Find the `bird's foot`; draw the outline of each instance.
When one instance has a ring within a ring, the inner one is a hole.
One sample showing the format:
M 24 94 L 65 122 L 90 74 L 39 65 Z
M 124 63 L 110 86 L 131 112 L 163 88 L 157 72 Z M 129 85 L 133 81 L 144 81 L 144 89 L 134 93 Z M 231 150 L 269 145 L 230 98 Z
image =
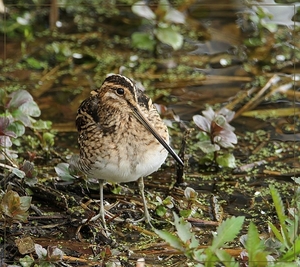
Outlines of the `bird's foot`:
M 143 217 L 137 220 L 129 219 L 130 218 L 126 219 L 126 222 L 135 223 L 145 222 L 151 226 L 152 227 L 154 226 L 151 223 L 152 218 L 151 218 L 150 214 L 145 214 Z

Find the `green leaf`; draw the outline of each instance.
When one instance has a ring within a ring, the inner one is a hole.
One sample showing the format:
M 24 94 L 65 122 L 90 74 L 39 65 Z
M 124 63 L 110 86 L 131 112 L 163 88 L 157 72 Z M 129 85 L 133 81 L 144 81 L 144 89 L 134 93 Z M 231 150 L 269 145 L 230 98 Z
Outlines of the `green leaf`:
M 189 209 L 187 210 L 180 210 L 179 213 L 181 217 L 187 218 L 191 216 L 193 212 L 193 210 Z
M 226 241 L 227 242 L 232 241 L 237 235 L 242 227 L 245 217 L 243 216 L 236 217 L 232 216 L 234 217 L 229 218 L 222 222 L 218 228 L 217 229 L 217 234 L 214 238 L 212 244 L 210 248 L 213 252 L 217 249 L 222 247 Z
M 293 261 L 297 259 L 297 258 L 300 254 L 300 236 L 298 236 L 296 240 L 295 239 L 293 246 L 279 259 L 282 261 Z
M 285 221 L 287 217 L 286 218 L 284 206 L 281 198 L 278 191 L 276 189 L 273 185 L 269 185 L 270 191 L 273 201 L 276 211 L 280 224 L 283 235 L 283 237 L 286 242 L 284 242 L 287 247 L 289 247 L 292 245 L 289 239 L 289 237 Z
M 28 92 L 25 90 L 19 90 L 10 94 L 9 97 L 11 97 L 11 99 L 8 104 L 8 109 L 11 110 L 19 108 L 24 103 L 33 101 L 33 99 L 29 92 Z
M 194 248 L 199 246 L 199 244 L 195 237 L 194 233 L 191 232 L 192 228 L 190 223 L 185 221 L 183 218 L 179 218 L 177 214 L 175 213 L 173 213 L 174 219 L 174 224 L 177 231 L 177 234 L 181 240 L 184 244 L 188 245 L 189 248 Z
M 260 240 L 258 231 L 256 227 L 253 222 L 250 222 L 250 223 L 247 236 L 247 240 L 245 246 L 246 250 L 247 249 L 249 260 L 249 262 L 262 261 L 267 261 L 266 256 L 269 254 L 265 251 L 265 247 L 262 241 Z
M 24 126 L 29 127 L 33 126 L 32 125 L 30 118 L 30 116 L 21 111 L 20 108 L 17 109 L 11 112 L 12 115 L 16 123 L 17 122 L 21 122 Z
M 19 121 L 15 121 L 13 122 L 9 125 L 7 129 L 8 129 L 16 134 L 16 138 L 17 137 L 24 135 L 25 131 L 25 127 L 24 124 Z
M 215 252 L 215 253 L 218 258 L 224 265 L 224 266 L 229 267 L 238 267 L 239 265 L 240 264 L 224 250 L 217 249 Z
M 300 185 L 300 177 L 291 177 L 295 182 L 297 185 Z
M 24 178 L 25 176 L 25 172 L 21 170 L 20 170 L 17 168 L 13 168 L 12 170 L 12 174 L 13 173 L 20 178 Z
M 2 89 L 0 89 L 0 105 L 3 106 L 6 104 L 7 98 L 7 94 L 6 90 Z
M 185 22 L 185 17 L 183 13 L 175 9 L 171 8 L 167 11 L 167 12 L 164 18 L 165 20 L 170 22 L 173 23 L 179 23 L 184 24 Z
M 185 245 L 188 249 L 185 253 L 185 255 L 189 255 L 189 250 L 199 247 L 199 243 L 195 236 L 195 235 L 192 231 L 192 227 L 190 223 L 185 221 L 184 218 L 179 218 L 177 214 L 174 212 L 173 211 L 174 219 L 174 224 L 177 231 L 177 234 L 181 240 Z
M 33 258 L 28 255 L 24 256 L 26 257 L 20 258 L 20 260 L 19 261 L 22 267 L 29 267 L 33 266 L 34 260 Z
M 36 69 L 40 69 L 44 66 L 43 65 L 40 60 L 38 60 L 32 57 L 30 57 L 26 59 L 26 61 L 28 64 L 30 68 Z
M 111 192 L 114 194 L 119 195 L 117 194 L 122 194 L 122 187 L 118 184 L 112 184 L 112 187 Z
M 278 29 L 278 28 L 277 24 L 268 22 L 267 23 L 264 19 L 262 22 L 262 26 L 268 30 L 272 33 L 276 32 Z
M 184 244 L 182 244 L 181 240 L 177 237 L 169 232 L 162 230 L 154 229 L 154 231 L 157 235 L 168 243 L 174 248 L 180 251 L 184 251 Z
M 153 51 L 156 43 L 151 34 L 146 33 L 134 32 L 131 37 L 132 39 L 132 43 L 133 47 L 140 49 L 151 51 Z
M 193 200 L 193 201 L 197 200 L 198 196 L 198 194 L 194 189 L 190 187 L 186 187 L 184 191 L 184 195 L 186 199 L 190 201 Z
M 279 231 L 276 227 L 277 226 L 272 225 L 274 224 L 270 222 L 268 222 L 268 224 L 275 236 L 282 244 L 284 243 L 284 239 Z
M 156 20 L 162 21 L 162 20 L 170 9 L 170 4 L 168 0 L 159 0 L 158 5 L 155 11 L 158 17 L 158 19 Z
M 193 118 L 194 123 L 199 127 L 201 131 L 206 131 L 204 132 L 210 133 L 211 131 L 211 121 L 210 121 L 205 117 L 201 115 L 194 115 Z
M 218 258 L 214 252 L 212 251 L 210 247 L 208 247 L 205 251 L 206 257 L 207 255 L 205 262 L 205 266 L 208 267 L 212 267 L 216 266 L 216 262 L 218 262 Z
M 162 202 L 163 205 L 170 209 L 172 209 L 174 206 L 173 200 L 171 196 L 167 196 Z
M 9 191 L 5 193 L 2 199 L 1 204 L 1 208 L 4 214 L 9 217 L 15 220 L 26 221 L 27 221 L 28 214 L 28 210 L 31 204 L 31 197 L 25 196 L 20 197 L 18 193 L 14 191 L 10 190 Z
M 29 116 L 34 117 L 39 117 L 41 114 L 41 112 L 36 102 L 35 101 L 31 101 L 23 104 L 19 107 L 20 111 Z
M 207 257 L 205 253 L 203 252 L 206 250 L 202 249 L 196 249 L 198 250 L 194 250 L 193 257 L 193 259 L 199 262 L 203 262 L 206 261 Z M 202 264 L 201 266 L 203 266 Z
M 52 123 L 53 122 L 49 121 L 38 120 L 33 123 L 33 128 L 36 130 L 38 130 L 51 129 Z
M 236 166 L 235 162 L 235 158 L 234 155 L 230 153 L 228 153 L 218 156 L 216 160 L 219 166 L 231 168 L 235 168 Z
M 158 28 L 155 33 L 155 34 L 159 41 L 163 42 L 162 43 L 170 45 L 174 50 L 177 50 L 181 48 L 183 44 L 183 36 L 177 32 L 170 26 L 168 27 L 158 27 Z
M 160 205 L 155 209 L 156 214 L 161 217 L 162 217 L 166 214 L 167 210 L 164 206 Z
M 208 141 L 201 141 L 197 143 L 201 150 L 206 154 L 213 153 L 211 152 L 219 151 L 221 147 L 216 144 L 212 144 L 210 140 L 206 140 Z
M 279 262 L 274 264 L 270 265 L 273 267 L 299 267 L 299 263 L 297 262 Z
M 75 177 L 70 174 L 69 168 L 69 164 L 67 163 L 60 163 L 55 167 L 54 168 L 57 174 L 62 180 L 67 181 L 71 181 L 75 179 Z
M 0 136 L 4 136 L 16 138 L 17 137 L 15 133 L 14 132 L 9 130 L 9 127 L 11 123 L 11 120 L 7 117 L 5 117 L 5 115 L 6 114 L 0 114 L 3 115 L 4 115 L 3 117 L 1 116 L 0 117 L 0 131 L 1 135 Z
M 47 132 L 46 132 L 44 133 L 43 134 L 43 140 L 48 147 L 52 147 L 54 145 L 55 141 L 54 142 L 55 135 L 51 133 Z

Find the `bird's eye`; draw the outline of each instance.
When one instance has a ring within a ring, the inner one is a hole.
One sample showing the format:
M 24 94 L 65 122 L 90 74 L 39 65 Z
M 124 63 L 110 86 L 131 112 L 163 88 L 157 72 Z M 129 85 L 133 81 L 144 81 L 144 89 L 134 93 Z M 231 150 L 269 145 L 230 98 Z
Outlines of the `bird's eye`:
M 116 91 L 118 95 L 124 95 L 124 89 L 122 88 L 117 88 Z

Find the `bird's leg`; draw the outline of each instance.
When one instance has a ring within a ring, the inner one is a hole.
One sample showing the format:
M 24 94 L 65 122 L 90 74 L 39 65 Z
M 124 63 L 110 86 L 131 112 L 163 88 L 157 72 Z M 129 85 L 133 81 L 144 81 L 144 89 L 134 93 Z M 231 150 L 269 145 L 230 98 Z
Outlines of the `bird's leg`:
M 103 224 L 104 228 L 107 229 L 105 218 L 104 199 L 103 201 L 103 190 L 104 180 L 99 180 L 99 186 L 100 202 L 100 210 L 99 215 Z
M 107 230 L 107 228 L 105 220 L 105 213 L 103 197 L 103 190 L 104 180 L 99 180 L 99 187 L 100 203 L 100 209 L 99 214 L 98 214 L 90 219 L 90 221 L 95 221 L 99 219 L 100 218 L 102 222 L 104 229 Z M 86 220 L 83 220 L 83 224 L 84 223 L 88 220 L 84 219 Z
M 150 220 L 151 222 L 151 217 L 148 210 L 147 205 L 147 203 L 144 192 L 144 184 L 143 177 L 141 177 L 138 179 L 138 183 L 139 189 L 141 194 L 144 207 L 144 216 L 145 222 L 150 224 L 151 226 Z

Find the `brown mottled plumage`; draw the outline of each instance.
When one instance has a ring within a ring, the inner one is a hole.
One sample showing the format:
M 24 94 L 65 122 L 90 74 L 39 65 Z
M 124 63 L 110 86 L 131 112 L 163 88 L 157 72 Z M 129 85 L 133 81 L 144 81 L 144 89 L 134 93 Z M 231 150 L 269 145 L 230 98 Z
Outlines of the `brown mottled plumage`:
M 95 217 L 101 218 L 105 226 L 103 200 L 103 180 L 119 183 L 124 182 L 129 182 L 138 180 L 141 193 L 143 199 L 146 221 L 150 222 L 150 216 L 148 212 L 144 192 L 143 177 L 152 173 L 158 169 L 165 160 L 168 152 L 182 165 L 182 161 L 169 145 L 169 136 L 167 128 L 161 119 L 150 99 L 139 90 L 131 80 L 121 75 L 112 75 L 107 77 L 100 88 L 92 92 L 90 97 L 83 101 L 78 110 L 76 120 L 76 124 L 79 135 L 78 140 L 80 148 L 80 157 L 70 163 L 88 175 L 88 177 L 99 179 L 100 189 L 100 214 Z

